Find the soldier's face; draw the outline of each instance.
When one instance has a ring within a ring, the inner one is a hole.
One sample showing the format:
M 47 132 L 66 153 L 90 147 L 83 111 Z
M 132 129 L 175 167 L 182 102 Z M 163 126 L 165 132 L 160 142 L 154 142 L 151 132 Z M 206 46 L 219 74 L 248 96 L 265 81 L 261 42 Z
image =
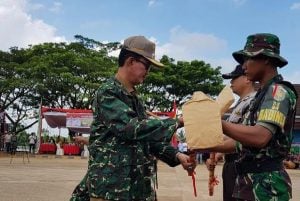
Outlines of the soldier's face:
M 233 92 L 238 95 L 241 96 L 239 95 L 243 92 L 242 91 L 247 83 L 247 77 L 244 75 L 242 75 L 238 77 L 232 79 L 230 83 L 231 83 L 231 86 L 230 86 Z
M 131 66 L 130 71 L 131 82 L 135 85 L 137 85 L 143 83 L 147 76 L 150 70 L 150 66 L 149 62 L 145 59 L 141 58 L 138 59 L 132 58 Z
M 258 81 L 262 80 L 262 79 L 264 75 L 265 59 L 260 58 L 256 58 L 254 57 L 252 58 L 245 58 L 244 61 L 243 68 L 247 77 L 250 81 Z

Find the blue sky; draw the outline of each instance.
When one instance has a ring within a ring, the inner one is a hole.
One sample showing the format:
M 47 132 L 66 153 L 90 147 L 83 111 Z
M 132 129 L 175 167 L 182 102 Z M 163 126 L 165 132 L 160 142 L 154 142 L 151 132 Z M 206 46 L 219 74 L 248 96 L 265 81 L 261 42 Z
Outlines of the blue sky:
M 300 71 L 300 39 L 300 0 L 56 0 L 0 0 L 0 49 L 7 51 L 11 46 L 26 47 L 30 44 L 46 42 L 72 41 L 77 34 L 100 41 L 121 41 L 132 35 L 144 35 L 157 43 L 157 58 L 165 54 L 177 60 L 203 60 L 214 67 L 222 66 L 222 73 L 231 71 L 236 64 L 231 55 L 234 51 L 242 49 L 249 34 L 261 32 L 269 32 L 278 35 L 281 41 L 281 55 L 289 61 L 289 66 L 279 70 L 286 79 L 295 83 L 299 83 Z
M 11 46 L 26 47 L 30 44 L 36 44 L 46 42 L 74 41 L 74 35 L 79 34 L 100 41 L 122 41 L 130 35 L 144 35 L 157 43 L 157 58 L 165 54 L 177 60 L 185 60 L 189 61 L 195 59 L 210 63 L 213 67 L 222 66 L 222 73 L 228 73 L 235 67 L 236 63 L 231 56 L 232 52 L 242 49 L 249 34 L 261 32 L 269 32 L 278 35 L 281 41 L 281 55 L 289 61 L 288 66 L 278 70 L 286 79 L 294 83 L 300 83 L 300 0 L 0 0 L 0 50 L 8 51 Z M 47 128 L 52 134 L 59 133 L 56 129 Z M 35 132 L 37 128 L 32 128 L 29 132 Z

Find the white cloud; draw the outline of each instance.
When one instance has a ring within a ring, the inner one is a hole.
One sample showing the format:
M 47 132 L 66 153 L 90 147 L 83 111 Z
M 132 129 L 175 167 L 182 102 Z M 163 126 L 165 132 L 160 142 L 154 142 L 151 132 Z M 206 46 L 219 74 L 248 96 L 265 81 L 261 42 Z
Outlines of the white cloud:
M 221 72 L 226 73 L 230 72 L 234 69 L 237 64 L 231 55 L 231 52 L 228 53 L 228 56 L 224 57 L 219 54 L 224 54 L 227 48 L 227 42 L 224 40 L 217 37 L 212 34 L 194 33 L 190 33 L 186 31 L 179 27 L 176 27 L 172 29 L 171 28 L 169 40 L 167 43 L 161 44 L 156 38 L 152 36 L 147 38 L 156 44 L 156 59 L 160 59 L 164 55 L 166 55 L 176 60 L 176 61 L 181 60 L 187 61 L 196 60 L 202 60 L 209 64 L 213 67 L 222 66 Z M 108 55 L 117 57 L 121 51 L 117 50 L 110 53 Z M 119 42 L 122 44 L 124 42 L 123 40 Z
M 61 11 L 62 7 L 62 3 L 60 2 L 54 2 L 52 6 L 49 10 L 52 12 L 57 13 Z
M 149 0 L 148 3 L 148 7 L 152 7 L 153 8 L 161 6 L 164 4 L 162 1 L 156 0 Z
M 42 4 L 38 3 L 34 4 L 31 4 L 29 8 L 29 9 L 34 11 L 43 9 L 46 7 Z
M 0 23 L 2 28 L 0 30 L 0 49 L 7 51 L 11 47 L 15 46 L 20 47 L 26 47 L 31 44 L 37 44 L 45 42 L 57 42 L 66 41 L 65 37 L 61 36 L 57 36 L 56 32 L 56 28 L 46 23 L 42 20 L 38 19 L 33 19 L 27 10 L 30 6 L 27 0 L 13 0 L 15 1 L 7 0 L 0 0 Z M 40 4 L 39 8 L 43 7 Z M 33 8 L 38 8 L 34 6 Z
M 193 32 L 188 32 L 184 30 L 180 27 L 176 27 L 171 29 L 169 42 L 160 45 L 158 42 L 156 54 L 159 59 L 163 55 L 167 55 L 177 60 L 185 60 L 189 61 L 194 59 L 206 61 L 225 50 L 226 50 L 227 46 L 227 42 L 224 40 L 217 37 L 212 34 L 197 33 Z M 226 59 L 219 58 L 219 62 L 218 59 L 214 59 L 214 64 L 221 65 Z
M 148 3 L 149 8 L 150 7 L 152 6 L 157 2 L 155 0 L 150 0 Z
M 113 51 L 108 53 L 109 56 L 118 57 L 120 52 L 120 49 L 116 50 Z
M 292 10 L 299 10 L 300 8 L 300 2 L 296 3 L 293 3 L 290 8 Z

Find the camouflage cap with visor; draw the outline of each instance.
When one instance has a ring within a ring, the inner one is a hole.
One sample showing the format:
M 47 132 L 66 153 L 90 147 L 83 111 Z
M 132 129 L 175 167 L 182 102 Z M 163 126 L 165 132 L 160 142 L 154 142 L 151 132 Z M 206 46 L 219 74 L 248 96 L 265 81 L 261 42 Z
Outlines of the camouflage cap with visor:
M 242 50 L 237 51 L 232 54 L 235 60 L 241 64 L 245 63 L 244 62 L 245 57 L 255 57 L 259 55 L 263 55 L 267 57 L 269 57 L 275 60 L 277 65 L 281 67 L 285 66 L 288 62 L 287 60 L 280 56 L 280 41 L 278 37 L 276 35 L 268 33 L 257 33 L 259 34 L 248 35 L 246 43 L 244 49 Z
M 222 74 L 222 78 L 225 79 L 234 79 L 239 77 L 246 74 L 245 73 L 245 72 L 242 66 L 243 65 L 237 65 L 235 69 L 231 72 L 230 73 Z
M 164 65 L 155 59 L 155 43 L 147 39 L 143 36 L 134 36 L 127 38 L 124 42 L 124 43 L 122 47 L 123 48 L 127 50 L 135 53 L 142 56 L 150 62 L 155 66 L 159 67 L 163 67 Z

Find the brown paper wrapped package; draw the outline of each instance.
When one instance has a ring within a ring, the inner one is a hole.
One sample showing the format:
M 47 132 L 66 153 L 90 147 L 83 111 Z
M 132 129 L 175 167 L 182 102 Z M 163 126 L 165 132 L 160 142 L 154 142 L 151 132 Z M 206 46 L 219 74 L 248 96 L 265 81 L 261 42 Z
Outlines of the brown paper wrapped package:
M 222 117 L 228 110 L 233 103 L 234 102 L 234 98 L 233 93 L 229 85 L 226 85 L 223 89 L 219 94 L 216 100 L 220 107 L 221 115 Z
M 192 99 L 187 102 L 183 105 L 183 117 L 185 126 L 185 130 L 186 138 L 189 149 L 203 149 L 213 147 L 223 143 L 223 138 L 221 121 L 221 117 L 228 109 L 233 102 L 234 98 L 231 90 L 227 85 L 222 91 L 219 96 L 216 102 L 201 91 L 194 92 Z

